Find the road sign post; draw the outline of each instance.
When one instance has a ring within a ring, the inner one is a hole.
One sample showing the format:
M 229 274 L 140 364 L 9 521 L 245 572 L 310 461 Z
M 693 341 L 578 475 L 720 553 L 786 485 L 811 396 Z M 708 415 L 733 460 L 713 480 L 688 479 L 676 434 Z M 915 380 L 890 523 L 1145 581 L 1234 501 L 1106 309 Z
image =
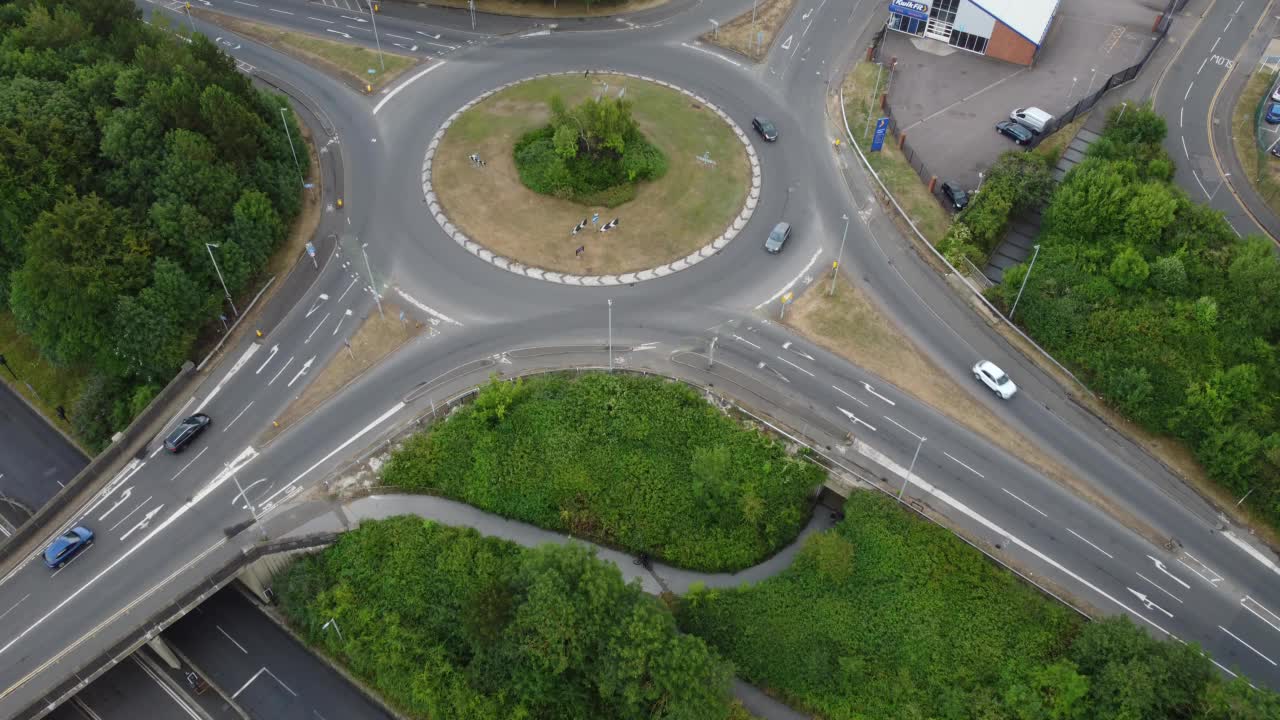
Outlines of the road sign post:
M 790 303 L 793 297 L 793 292 L 789 292 L 782 296 L 781 301 L 779 320 L 783 319 L 785 316 L 785 310 L 786 306 Z

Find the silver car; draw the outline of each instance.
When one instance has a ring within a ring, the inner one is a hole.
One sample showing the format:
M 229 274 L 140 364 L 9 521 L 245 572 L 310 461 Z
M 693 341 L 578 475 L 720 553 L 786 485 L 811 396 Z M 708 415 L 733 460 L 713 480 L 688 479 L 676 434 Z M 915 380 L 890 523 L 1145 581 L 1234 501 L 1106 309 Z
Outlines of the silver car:
M 1007 400 L 1014 396 L 1017 391 L 1017 386 L 999 367 L 989 361 L 983 360 L 973 366 L 973 375 L 1002 399 Z

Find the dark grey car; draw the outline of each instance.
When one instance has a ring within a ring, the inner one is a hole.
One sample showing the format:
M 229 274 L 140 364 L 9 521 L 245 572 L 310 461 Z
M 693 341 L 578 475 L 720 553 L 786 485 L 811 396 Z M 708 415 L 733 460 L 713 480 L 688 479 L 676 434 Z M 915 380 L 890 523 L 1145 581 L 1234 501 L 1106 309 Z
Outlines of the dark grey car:
M 169 451 L 175 453 L 179 452 L 207 427 L 211 421 L 208 415 L 202 414 L 196 414 L 185 419 L 165 438 L 164 447 Z
M 780 253 L 791 236 L 792 229 L 789 223 L 783 222 L 779 222 L 773 229 L 764 243 L 764 247 L 769 253 L 776 254 Z

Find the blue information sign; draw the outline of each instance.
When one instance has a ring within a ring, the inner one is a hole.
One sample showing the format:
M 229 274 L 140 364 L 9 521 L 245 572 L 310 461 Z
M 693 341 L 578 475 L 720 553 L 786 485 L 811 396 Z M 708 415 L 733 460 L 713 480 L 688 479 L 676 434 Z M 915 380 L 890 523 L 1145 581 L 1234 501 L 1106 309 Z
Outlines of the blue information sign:
M 882 149 L 889 124 L 889 118 L 883 117 L 876 120 L 875 129 L 870 150 L 874 152 Z
M 890 11 L 897 14 L 925 21 L 929 20 L 930 10 L 930 3 L 920 0 L 890 0 Z

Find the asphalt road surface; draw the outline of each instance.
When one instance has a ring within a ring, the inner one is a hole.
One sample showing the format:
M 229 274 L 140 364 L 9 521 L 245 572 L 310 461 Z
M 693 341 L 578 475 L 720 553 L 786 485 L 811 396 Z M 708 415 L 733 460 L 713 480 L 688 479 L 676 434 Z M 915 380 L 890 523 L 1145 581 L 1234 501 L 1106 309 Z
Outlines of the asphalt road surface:
M 882 213 L 847 147 L 833 148 L 841 121 L 827 113 L 831 81 L 861 49 L 858 38 L 884 15 L 881 4 L 855 0 L 803 1 L 782 32 L 796 37 L 787 60 L 757 67 L 695 40 L 711 19 L 726 20 L 751 7 L 743 0 L 710 0 L 656 10 L 638 20 L 598 20 L 572 32 L 527 24 L 529 31 L 489 34 L 516 21 L 479 18 L 474 33 L 465 13 L 424 19 L 403 6 L 384 3 L 378 31 L 439 34 L 457 48 L 430 57 L 387 90 L 368 98 L 299 63 L 243 38 L 223 46 L 249 71 L 282 77 L 331 120 L 341 148 L 345 207 L 327 211 L 323 222 L 343 228 L 343 239 L 311 274 L 310 288 L 296 304 L 272 310 L 281 318 L 262 339 L 248 338 L 234 345 L 178 414 L 207 411 L 214 425 L 182 455 L 153 452 L 126 467 L 78 516 L 98 532 L 98 544 L 57 573 L 29 560 L 0 582 L 0 715 L 17 714 L 256 540 L 259 532 L 226 531 L 258 514 L 272 537 L 293 529 L 298 496 L 401 426 L 494 373 L 580 365 L 616 364 L 689 377 L 739 394 L 824 449 L 885 485 L 906 484 L 905 499 L 927 505 L 999 550 L 1000 557 L 1102 612 L 1128 614 L 1157 633 L 1200 643 L 1227 672 L 1243 672 L 1256 683 L 1280 688 L 1280 572 L 1273 555 L 1250 544 L 1248 529 L 1234 527 L 1157 462 L 1073 403 L 1060 386 L 1006 344 L 905 242 Z M 457 108 L 490 88 L 542 72 L 621 69 L 666 80 L 721 106 L 745 128 L 754 113 L 771 117 L 782 133 L 777 144 L 755 142 L 764 180 L 755 214 L 739 238 L 707 262 L 659 279 L 611 288 L 574 287 L 513 275 L 468 253 L 444 233 L 425 209 L 421 180 L 423 156 L 435 130 Z M 942 369 L 1077 476 L 1097 502 L 1085 502 L 889 384 L 797 339 L 771 321 L 783 292 L 809 287 L 835 259 L 846 214 L 852 219 L 841 268 Z M 376 305 L 375 296 L 394 300 L 431 329 L 287 432 L 264 444 L 259 436 Z M 296 0 L 219 2 L 213 9 L 304 22 L 336 9 Z M 972 380 L 969 368 L 980 358 L 992 359 L 1012 375 L 1022 390 L 1009 402 L 999 402 Z M 797 233 L 782 256 L 764 254 L 759 240 L 781 218 L 795 223 Z M 716 337 L 716 367 L 697 369 Z M 195 29 L 215 38 L 226 33 L 193 18 Z M 851 430 L 857 441 L 846 447 L 839 442 Z M 1137 533 L 1116 518 L 1132 518 Z

